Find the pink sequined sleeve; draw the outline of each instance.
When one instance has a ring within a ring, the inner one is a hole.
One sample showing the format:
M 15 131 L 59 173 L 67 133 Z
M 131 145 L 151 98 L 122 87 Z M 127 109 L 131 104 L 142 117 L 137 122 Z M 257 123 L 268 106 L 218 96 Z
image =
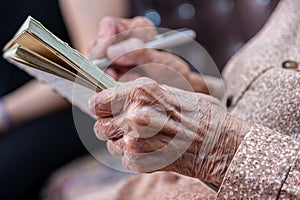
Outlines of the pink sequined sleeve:
M 218 199 L 241 199 L 245 198 L 252 199 L 300 199 L 300 142 L 290 137 L 261 126 L 255 125 L 251 129 L 247 134 L 238 149 L 228 169 L 218 193 Z

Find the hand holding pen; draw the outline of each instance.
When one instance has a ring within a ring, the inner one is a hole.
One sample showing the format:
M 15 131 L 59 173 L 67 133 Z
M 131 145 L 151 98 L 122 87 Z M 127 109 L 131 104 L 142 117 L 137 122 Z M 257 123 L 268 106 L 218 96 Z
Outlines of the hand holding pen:
M 190 39 L 194 39 L 196 35 L 194 31 L 189 29 L 181 29 L 179 30 L 169 31 L 165 33 L 155 36 L 154 40 L 150 41 L 145 44 L 145 48 L 162 49 L 170 48 L 181 45 L 190 41 Z M 93 63 L 99 67 L 100 69 L 104 69 L 108 67 L 113 62 L 106 57 L 103 58 L 93 60 Z M 137 43 L 140 41 L 132 41 Z M 124 43 L 123 46 L 125 46 Z
M 155 80 L 160 83 L 167 78 L 172 79 L 167 72 L 171 71 L 161 66 L 166 66 L 171 68 L 175 71 L 183 76 L 191 84 L 195 91 L 198 91 L 207 93 L 207 88 L 201 76 L 191 71 L 187 63 L 179 57 L 166 51 L 160 51 L 153 48 L 163 49 L 182 44 L 190 40 L 196 35 L 191 29 L 183 32 L 172 31 L 171 33 L 166 33 L 161 35 L 157 35 L 156 30 L 147 18 L 138 17 L 131 20 L 127 19 L 113 18 L 105 18 L 100 24 L 98 37 L 94 48 L 91 52 L 90 59 L 95 61 L 93 62 L 115 79 L 118 80 L 128 71 L 136 66 L 147 65 L 152 65 L 145 68 L 147 73 L 141 76 L 147 76 Z M 99 60 L 95 60 L 95 59 L 103 58 Z M 188 33 L 191 36 L 187 36 Z

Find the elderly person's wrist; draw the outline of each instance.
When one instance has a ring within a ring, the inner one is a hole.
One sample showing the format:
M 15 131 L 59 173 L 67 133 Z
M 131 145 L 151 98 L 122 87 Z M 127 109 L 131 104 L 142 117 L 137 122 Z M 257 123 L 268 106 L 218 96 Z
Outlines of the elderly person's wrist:
M 231 162 L 240 144 L 244 137 L 250 129 L 251 126 L 246 122 L 240 119 L 234 117 L 229 114 L 227 115 L 222 126 L 221 134 L 215 143 L 212 149 L 205 157 L 199 165 L 197 169 L 198 173 L 197 177 L 202 180 L 213 184 L 217 186 L 220 185 Z

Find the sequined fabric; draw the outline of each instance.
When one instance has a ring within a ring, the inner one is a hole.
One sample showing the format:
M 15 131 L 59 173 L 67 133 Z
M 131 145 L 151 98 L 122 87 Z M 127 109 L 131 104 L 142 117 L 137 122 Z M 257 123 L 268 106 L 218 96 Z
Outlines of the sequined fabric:
M 254 199 L 300 199 L 299 173 L 300 105 L 300 73 L 298 70 L 284 67 L 283 63 L 288 60 L 293 60 L 300 63 L 300 36 L 299 32 L 300 28 L 300 16 L 299 11 L 300 5 L 300 1 L 294 0 L 283 0 L 264 29 L 231 60 L 228 65 L 224 74 L 228 96 L 232 97 L 232 102 L 230 106 L 231 114 L 241 118 L 249 122 L 258 124 L 247 135 L 242 142 L 230 166 L 224 179 L 218 195 L 218 199 L 241 199 L 245 198 Z

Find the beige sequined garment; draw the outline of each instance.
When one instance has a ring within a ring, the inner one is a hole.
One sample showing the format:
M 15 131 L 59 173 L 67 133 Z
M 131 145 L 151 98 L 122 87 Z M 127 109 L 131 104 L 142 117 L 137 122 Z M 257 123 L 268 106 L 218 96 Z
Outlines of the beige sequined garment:
M 226 87 L 229 110 L 233 115 L 254 124 L 241 143 L 230 165 L 220 188 L 218 192 L 213 191 L 197 179 L 190 178 L 173 173 L 161 172 L 145 175 L 138 175 L 125 179 L 121 182 L 105 190 L 97 188 L 81 194 L 77 193 L 77 197 L 72 199 L 300 199 L 300 103 L 300 70 L 295 68 L 284 68 L 284 61 L 291 61 L 300 63 L 300 0 L 282 0 L 266 26 L 241 50 L 233 57 L 226 67 L 223 75 Z M 68 190 L 65 190 L 65 197 Z
M 237 54 L 229 62 L 224 73 L 224 77 L 226 84 L 227 94 L 231 101 L 230 109 L 232 114 L 248 121 L 256 124 L 246 136 L 239 147 L 234 158 L 231 163 L 218 194 L 218 198 L 223 199 L 239 199 L 243 198 L 260 199 L 300 199 L 300 170 L 299 166 L 300 134 L 300 70 L 296 68 L 285 68 L 285 61 L 300 63 L 300 1 L 296 0 L 282 0 L 273 15 L 264 29 Z

